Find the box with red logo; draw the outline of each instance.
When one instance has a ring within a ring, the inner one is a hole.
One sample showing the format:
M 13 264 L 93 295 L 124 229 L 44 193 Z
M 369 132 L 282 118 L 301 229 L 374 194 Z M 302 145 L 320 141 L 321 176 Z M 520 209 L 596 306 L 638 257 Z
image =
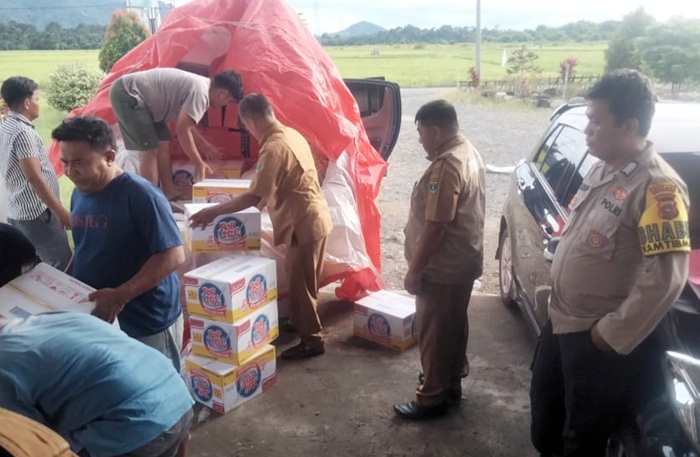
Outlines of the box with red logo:
M 222 258 L 184 274 L 187 311 L 191 314 L 204 317 L 213 320 L 232 324 L 277 299 L 276 261 L 271 259 L 241 254 L 237 254 Z
M 400 351 L 404 351 L 416 343 L 415 332 L 415 303 L 414 298 L 387 291 L 382 290 L 372 293 L 364 298 L 359 300 L 354 304 L 353 333 L 363 338 Z
M 63 311 L 76 312 L 88 314 L 92 312 L 95 304 L 87 297 L 96 290 L 67 274 L 44 263 L 39 263 L 30 270 L 12 280 L 0 288 L 0 314 L 6 318 L 25 318 L 37 314 L 55 311 Z M 118 320 L 114 320 L 113 326 L 119 328 Z
M 189 316 L 193 354 L 213 358 L 220 361 L 237 364 L 241 364 L 245 362 L 262 347 L 276 339 L 279 335 L 277 302 L 274 301 L 232 324 L 216 321 L 194 315 Z
M 250 186 L 251 180 L 245 179 L 207 179 L 194 184 L 192 191 L 193 195 L 192 199 L 193 203 L 220 203 L 230 201 L 234 196 L 243 194 L 247 192 Z
M 0 314 L 8 318 L 14 317 L 23 318 L 36 314 L 54 311 L 72 311 L 90 314 L 94 308 L 94 302 L 89 301 L 88 297 L 95 289 L 44 263 L 39 263 L 34 268 L 19 276 L 0 288 Z
M 204 405 L 222 414 L 226 413 L 272 388 L 277 380 L 275 347 L 267 344 L 247 362 L 239 366 L 230 364 L 207 358 L 192 355 L 185 358 L 185 365 L 191 391 L 195 400 Z
M 185 242 L 191 252 L 232 251 L 239 251 L 260 249 L 261 239 L 261 214 L 257 208 L 253 207 L 235 213 L 222 215 L 215 218 L 210 225 L 204 228 L 192 228 L 187 224 L 185 232 Z M 215 204 L 203 203 L 201 204 L 185 204 L 185 220 L 189 221 L 190 217 L 198 212 Z

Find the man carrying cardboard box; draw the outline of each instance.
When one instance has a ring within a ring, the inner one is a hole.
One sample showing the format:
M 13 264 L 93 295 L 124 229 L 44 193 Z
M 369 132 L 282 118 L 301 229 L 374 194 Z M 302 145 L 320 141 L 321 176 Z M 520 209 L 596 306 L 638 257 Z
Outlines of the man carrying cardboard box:
M 292 360 L 316 356 L 325 353 L 321 324 L 316 310 L 319 283 L 327 238 L 332 228 L 329 208 L 321 190 L 312 154 L 309 145 L 299 132 L 283 125 L 276 120 L 272 106 L 262 94 L 250 94 L 239 103 L 239 114 L 245 127 L 260 144 L 260 153 L 255 175 L 247 193 L 236 196 L 230 201 L 203 210 L 190 217 L 192 227 L 207 227 L 217 216 L 237 212 L 258 204 L 262 199 L 266 201 L 273 227 L 275 244 L 286 244 L 286 271 L 289 285 L 291 322 L 299 334 L 301 343 L 281 353 L 282 358 Z
M 75 249 L 73 265 L 73 274 L 75 278 L 97 289 L 88 297 L 96 303 L 93 314 L 111 323 L 118 315 L 121 328 L 130 336 L 160 351 L 172 360 L 175 367 L 179 372 L 183 328 L 182 309 L 179 298 L 179 280 L 175 270 L 186 261 L 181 236 L 168 203 L 161 191 L 141 177 L 124 172 L 115 165 L 115 141 L 111 129 L 103 120 L 91 117 L 75 117 L 67 120 L 53 131 L 52 135 L 59 143 L 65 174 L 75 185 L 71 203 Z
M 199 182 L 212 170 L 205 162 L 198 149 L 205 148 L 210 151 L 214 149 L 197 131 L 196 126 L 210 107 L 223 107 L 232 101 L 242 99 L 243 85 L 239 74 L 230 70 L 222 72 L 211 78 L 174 68 L 155 68 L 125 75 L 115 81 L 110 88 L 110 101 L 116 117 L 127 149 L 141 151 L 139 174 L 156 185 L 160 184 L 168 199 L 178 197 L 178 193 L 171 179 L 172 165 L 170 154 L 170 132 L 167 125 L 167 121 L 175 121 L 175 129 L 182 149 L 195 166 L 194 181 Z
M 70 312 L 52 312 L 21 319 L 7 319 L 0 315 L 0 407 L 20 414 L 47 426 L 62 436 L 80 456 L 101 457 L 119 456 L 142 457 L 181 457 L 185 455 L 192 418 L 193 401 L 184 383 L 167 358 L 153 349 L 130 338 L 114 327 L 90 315 Z

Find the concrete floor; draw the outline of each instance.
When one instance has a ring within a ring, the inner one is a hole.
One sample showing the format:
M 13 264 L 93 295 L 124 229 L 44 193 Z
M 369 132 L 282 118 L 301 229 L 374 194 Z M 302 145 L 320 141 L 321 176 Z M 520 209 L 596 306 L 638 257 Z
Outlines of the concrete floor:
M 193 457 L 255 456 L 263 455 L 308 456 L 537 456 L 529 441 L 529 366 L 535 343 L 517 310 L 504 307 L 499 298 L 491 295 L 474 295 L 469 309 L 470 325 L 469 351 L 471 374 L 463 383 L 465 398 L 461 407 L 444 417 L 426 422 L 416 423 L 396 418 L 392 410 L 394 403 L 412 400 L 420 365 L 416 346 L 401 354 L 352 335 L 352 304 L 331 301 L 332 295 L 324 290 L 325 303 L 318 309 L 327 332 L 326 354 L 309 360 L 293 362 L 278 361 L 278 382 L 273 389 L 223 416 L 206 409 L 196 408 L 200 422 L 193 431 L 189 455 Z M 279 351 L 295 343 L 293 335 L 283 333 L 276 343 Z

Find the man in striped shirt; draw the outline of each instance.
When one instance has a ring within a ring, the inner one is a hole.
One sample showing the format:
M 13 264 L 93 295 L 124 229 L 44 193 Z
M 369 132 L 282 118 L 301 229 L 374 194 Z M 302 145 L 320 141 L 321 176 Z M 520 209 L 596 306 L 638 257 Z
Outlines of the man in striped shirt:
M 35 247 L 38 255 L 45 262 L 58 269 L 65 270 L 69 263 L 72 255 L 65 230 L 71 228 L 71 214 L 61 205 L 57 177 L 47 157 L 43 143 L 32 123 L 39 115 L 38 85 L 30 79 L 23 77 L 11 77 L 4 81 L 0 89 L 0 93 L 10 110 L 6 120 L 0 126 L 0 172 L 4 178 L 7 192 L 8 214 L 9 222 L 23 233 Z

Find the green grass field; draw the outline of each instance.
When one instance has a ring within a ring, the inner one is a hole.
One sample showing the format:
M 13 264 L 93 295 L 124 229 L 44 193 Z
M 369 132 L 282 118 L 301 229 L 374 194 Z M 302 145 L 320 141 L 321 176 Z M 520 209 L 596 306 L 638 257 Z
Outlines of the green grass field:
M 344 78 L 357 78 L 384 76 L 388 80 L 396 82 L 402 87 L 417 87 L 454 86 L 456 80 L 467 80 L 469 68 L 475 65 L 475 43 L 459 43 L 451 45 L 402 45 L 342 47 L 325 48 Z M 0 51 L 0 81 L 12 75 L 22 75 L 32 78 L 43 87 L 47 86 L 49 76 L 59 64 L 80 62 L 91 68 L 98 69 L 98 50 L 71 50 L 67 51 Z M 569 56 L 578 58 L 577 75 L 600 75 L 604 67 L 604 53 L 607 43 L 585 43 L 540 46 L 528 44 L 528 48 L 540 57 L 535 63 L 542 69 L 542 77 L 557 76 L 559 69 L 559 63 Z M 500 65 L 504 49 L 509 57 L 521 44 L 484 43 L 482 47 L 482 81 L 499 80 L 506 78 L 506 69 Z M 47 103 L 43 103 L 41 116 L 36 122 L 37 129 L 45 142 L 49 142 L 51 129 L 59 123 L 65 114 L 52 109 Z M 370 55 L 373 48 L 380 52 L 377 56 Z
M 403 87 L 453 86 L 456 80 L 467 80 L 469 67 L 475 66 L 475 44 L 462 44 L 449 45 L 401 45 L 345 47 L 329 47 L 325 49 L 334 61 L 343 77 L 356 78 L 383 76 Z M 527 48 L 539 56 L 535 64 L 541 68 L 543 77 L 558 76 L 560 62 L 569 57 L 577 57 L 578 63 L 575 72 L 579 75 L 601 75 L 604 68 L 604 52 L 608 43 L 593 43 L 589 44 L 570 44 L 539 46 L 527 45 Z M 515 49 L 520 48 L 521 44 L 508 44 L 484 43 L 482 47 L 481 69 L 482 81 L 506 79 L 506 68 L 501 65 L 504 48 L 509 57 Z M 372 48 L 380 52 L 378 56 L 371 56 Z

